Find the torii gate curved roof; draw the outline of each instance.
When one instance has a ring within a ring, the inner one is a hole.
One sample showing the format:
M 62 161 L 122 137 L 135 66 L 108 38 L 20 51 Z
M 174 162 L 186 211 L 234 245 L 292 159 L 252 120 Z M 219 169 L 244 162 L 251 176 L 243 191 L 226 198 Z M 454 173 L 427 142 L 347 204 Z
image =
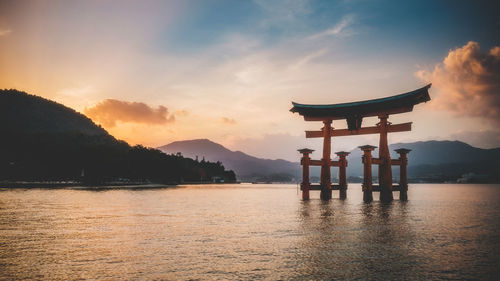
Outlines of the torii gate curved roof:
M 431 86 L 431 83 L 421 88 L 410 92 L 388 97 L 362 101 L 336 104 L 322 105 L 301 104 L 292 102 L 293 106 L 290 110 L 292 112 L 297 112 L 304 117 L 306 121 L 334 120 L 345 119 L 362 119 L 363 117 L 376 116 L 383 114 L 394 114 L 408 112 L 413 110 L 413 106 L 420 103 L 430 101 L 428 90 Z

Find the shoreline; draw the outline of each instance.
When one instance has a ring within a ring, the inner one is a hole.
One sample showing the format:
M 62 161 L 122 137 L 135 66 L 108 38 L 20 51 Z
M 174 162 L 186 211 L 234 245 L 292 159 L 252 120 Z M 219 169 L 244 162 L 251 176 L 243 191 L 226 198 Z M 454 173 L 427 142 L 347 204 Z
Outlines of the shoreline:
M 142 189 L 161 188 L 174 187 L 178 184 L 168 183 L 140 183 L 136 182 L 132 183 L 114 183 L 92 184 L 86 184 L 79 182 L 0 182 L 0 189 L 29 189 L 33 188 L 48 189 L 69 189 L 92 190 L 122 189 Z
M 221 184 L 238 184 L 241 182 L 228 182 L 224 183 L 204 182 L 193 182 L 171 183 L 136 182 L 130 182 L 126 183 L 122 182 L 111 182 L 99 184 L 87 184 L 80 182 L 66 181 L 68 182 L 0 182 L 0 189 L 29 189 L 33 188 L 48 189 L 65 189 L 88 190 L 100 190 L 123 189 L 156 189 L 177 187 L 183 185 L 198 185 Z
M 0 182 L 0 190 L 5 189 L 62 189 L 85 190 L 93 190 L 97 191 L 102 190 L 126 189 L 133 190 L 138 190 L 157 189 L 181 187 L 188 185 L 219 185 L 238 184 L 242 184 L 242 182 L 226 182 L 222 183 L 206 182 L 193 182 L 171 183 L 146 183 L 136 182 L 124 183 L 114 182 L 99 184 L 86 184 L 79 182 Z M 474 184 L 500 184 L 500 183 L 452 183 L 434 182 L 436 183 L 426 182 L 424 183 L 421 182 L 417 183 L 408 183 L 417 185 L 424 184 L 455 184 L 459 185 Z M 265 183 L 243 182 L 243 184 L 261 184 L 266 185 L 283 184 L 297 185 L 301 183 Z M 349 184 L 358 184 L 353 182 Z

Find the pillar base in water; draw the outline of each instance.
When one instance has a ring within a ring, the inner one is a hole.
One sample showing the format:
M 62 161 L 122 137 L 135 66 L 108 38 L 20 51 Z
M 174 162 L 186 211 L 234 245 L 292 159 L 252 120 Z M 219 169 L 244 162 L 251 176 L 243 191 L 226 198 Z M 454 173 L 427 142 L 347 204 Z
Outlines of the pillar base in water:
M 393 199 L 393 195 L 392 190 L 390 190 L 386 188 L 381 188 L 380 195 L 380 201 L 385 202 L 391 202 Z
M 302 199 L 305 200 L 309 200 L 310 198 L 309 194 L 309 190 L 303 190 L 302 193 Z
M 372 202 L 373 200 L 373 196 L 371 191 L 364 191 L 363 194 L 363 201 L 366 203 Z
M 332 197 L 332 190 L 328 189 L 322 189 L 320 194 L 320 198 L 323 200 L 330 200 Z
M 400 200 L 403 201 L 407 201 L 408 199 L 407 190 L 401 190 L 400 193 Z
M 346 194 L 346 188 L 342 188 L 338 191 L 340 191 L 340 199 L 346 199 L 347 195 Z

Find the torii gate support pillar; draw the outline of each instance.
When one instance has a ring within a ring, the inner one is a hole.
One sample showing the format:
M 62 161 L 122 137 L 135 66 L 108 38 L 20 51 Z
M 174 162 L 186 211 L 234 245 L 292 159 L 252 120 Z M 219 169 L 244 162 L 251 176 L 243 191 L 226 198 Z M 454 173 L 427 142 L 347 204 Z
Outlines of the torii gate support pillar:
M 324 120 L 323 135 L 323 155 L 321 169 L 321 183 L 320 181 L 321 189 L 320 198 L 323 200 L 329 200 L 332 198 L 331 181 L 331 173 L 330 169 L 331 165 L 331 142 L 332 120 Z
M 347 195 L 347 185 L 346 168 L 348 164 L 346 157 L 350 153 L 348 152 L 341 151 L 341 152 L 334 153 L 339 157 L 339 187 L 340 199 L 346 199 Z
M 298 150 L 303 155 L 301 161 L 301 162 L 303 169 L 301 188 L 302 192 L 302 199 L 305 200 L 309 200 L 310 198 L 309 192 L 310 188 L 310 181 L 309 172 L 310 160 L 309 154 L 313 152 L 315 150 L 308 149 L 307 148 Z
M 380 122 L 377 124 L 380 129 L 379 149 L 379 153 L 378 178 L 380 190 L 380 201 L 385 202 L 389 202 L 393 200 L 392 185 L 392 175 L 391 160 L 389 151 L 388 146 L 388 140 L 387 138 L 388 128 L 390 124 L 387 120 L 389 115 L 384 114 L 379 116 Z
M 411 150 L 409 149 L 402 148 L 394 150 L 400 155 L 399 159 L 400 163 L 400 180 L 399 184 L 400 188 L 400 200 L 404 201 L 408 200 L 408 196 L 407 193 L 408 189 L 407 170 L 408 160 L 407 155 Z
M 365 145 L 359 147 L 364 153 L 362 160 L 363 164 L 363 183 L 362 187 L 363 193 L 363 201 L 367 203 L 372 202 L 373 200 L 372 174 L 372 151 L 377 147 L 369 145 Z

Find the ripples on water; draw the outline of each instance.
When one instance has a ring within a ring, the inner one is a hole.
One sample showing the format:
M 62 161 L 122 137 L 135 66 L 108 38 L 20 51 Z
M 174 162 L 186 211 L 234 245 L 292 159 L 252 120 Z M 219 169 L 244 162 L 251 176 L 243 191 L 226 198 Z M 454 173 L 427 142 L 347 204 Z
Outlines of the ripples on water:
M 83 279 L 306 279 L 440 280 L 463 279 L 494 280 L 500 273 L 500 185 L 411 185 L 408 202 L 395 201 L 387 205 L 377 201 L 367 204 L 362 203 L 360 185 L 350 184 L 346 201 L 336 199 L 326 202 L 316 199 L 320 194 L 312 193 L 313 200 L 302 202 L 293 185 L 242 185 L 194 186 L 148 190 L 124 190 L 94 191 L 63 189 L 41 190 L 4 189 L 0 191 L 0 279 L 43 279 L 52 280 Z

